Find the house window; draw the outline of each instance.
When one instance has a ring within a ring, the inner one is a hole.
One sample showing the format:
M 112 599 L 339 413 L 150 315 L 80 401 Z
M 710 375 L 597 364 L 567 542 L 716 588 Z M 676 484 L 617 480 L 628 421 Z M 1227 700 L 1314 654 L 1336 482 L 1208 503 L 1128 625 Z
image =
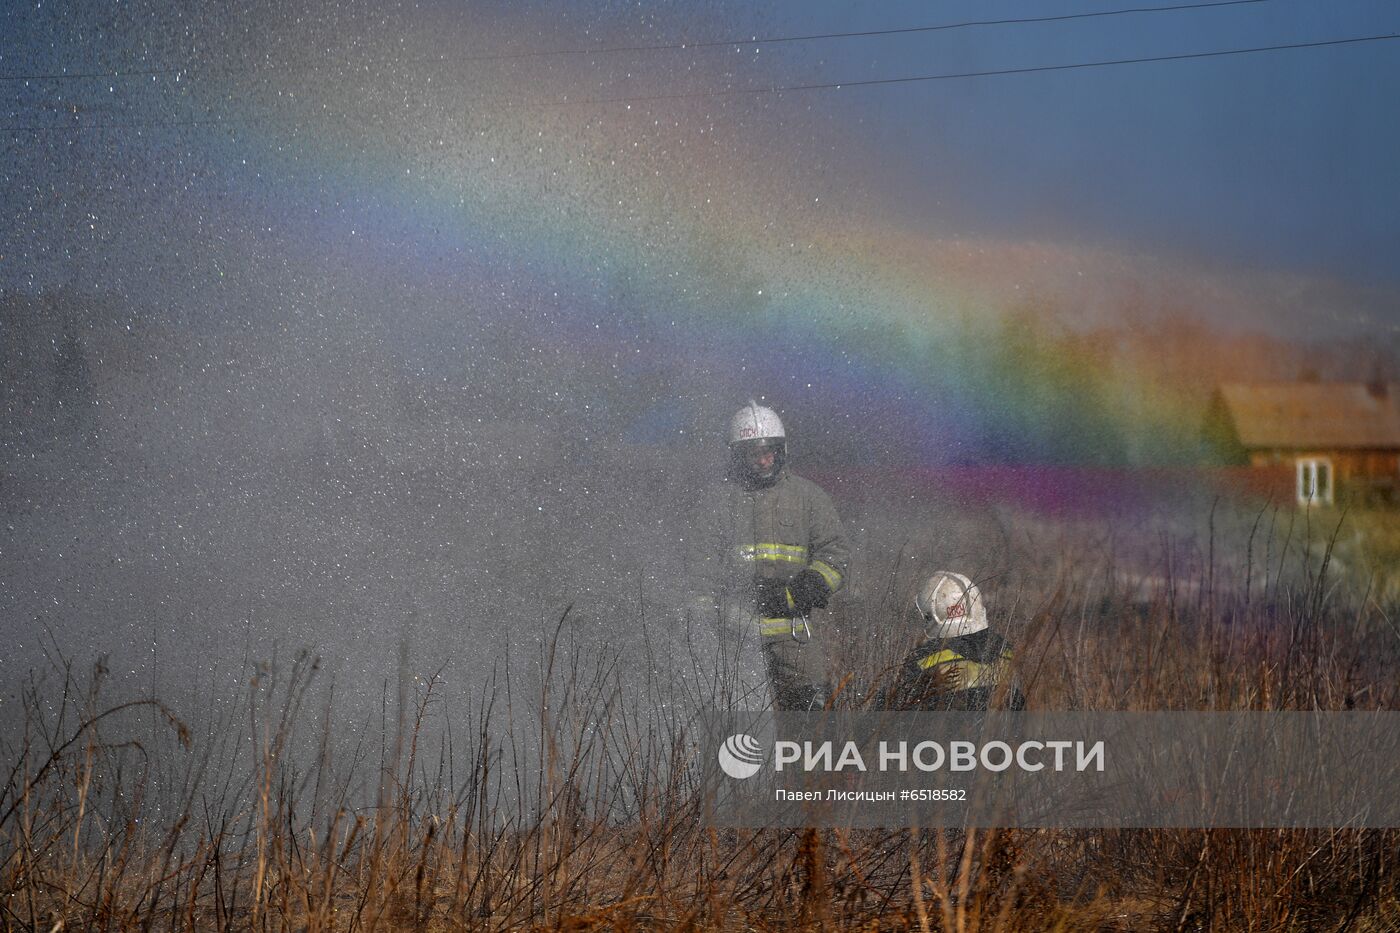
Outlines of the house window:
M 1300 505 L 1330 505 L 1333 501 L 1333 473 L 1331 461 L 1326 458 L 1307 458 L 1297 460 L 1297 497 Z

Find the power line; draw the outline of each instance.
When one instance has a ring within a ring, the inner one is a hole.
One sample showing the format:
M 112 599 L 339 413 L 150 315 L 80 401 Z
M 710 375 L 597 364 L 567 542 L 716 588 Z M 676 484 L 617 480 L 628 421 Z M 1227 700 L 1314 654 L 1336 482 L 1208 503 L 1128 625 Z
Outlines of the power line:
M 642 103 L 714 97 L 780 93 L 789 91 L 834 90 L 853 87 L 874 86 L 998 76 L 1006 76 L 1140 64 L 1196 60 L 1269 52 L 1340 46 L 1398 39 L 1400 32 L 1358 37 L 1169 55 L 990 70 L 797 85 L 789 85 L 611 98 L 523 102 L 510 106 L 586 106 L 617 103 Z M 116 129 L 203 125 L 236 125 L 258 122 L 256 118 L 244 119 L 211 118 L 179 121 L 155 121 L 59 126 L 0 126 L 0 132 L 22 132 L 81 131 L 89 129 Z
M 656 95 L 554 101 L 552 106 L 578 106 L 617 103 L 638 103 L 726 96 L 768 94 L 790 91 L 828 90 L 858 87 L 1048 72 L 1150 63 L 1180 61 L 1278 51 L 1315 48 L 1399 39 L 1400 33 L 1386 34 L 1310 42 L 1170 55 L 991 70 L 809 84 L 743 88 Z
M 356 68 L 371 64 L 439 62 L 464 63 L 524 59 L 542 57 L 690 50 L 723 47 L 764 45 L 838 39 L 879 37 L 984 27 L 1058 22 L 1133 14 L 1169 12 L 1265 3 L 1272 0 L 1211 0 L 1209 1 L 1166 6 L 1142 7 L 1045 16 L 965 21 L 954 23 L 872 30 L 782 36 L 750 37 L 698 42 L 551 49 L 520 52 L 479 54 L 453 58 L 443 55 L 420 58 L 373 59 L 357 63 Z M 287 63 L 269 64 L 239 68 L 221 68 L 217 66 L 195 66 L 97 71 L 0 75 L 0 82 L 48 81 L 78 79 L 104 79 L 122 77 L 150 77 L 179 74 L 251 72 L 257 70 L 285 70 L 301 66 Z
M 956 23 L 859 31 L 727 40 L 692 43 L 611 47 L 597 50 L 573 49 L 539 53 L 519 53 L 523 55 L 546 54 L 586 54 L 590 52 L 627 52 L 757 45 L 848 38 L 875 37 L 961 29 L 975 27 L 1045 23 L 1129 14 L 1176 11 L 1240 5 L 1267 2 L 1271 0 L 1214 0 L 1214 2 L 1203 2 L 1168 6 L 1128 8 L 1112 10 L 1047 16 L 965 21 Z

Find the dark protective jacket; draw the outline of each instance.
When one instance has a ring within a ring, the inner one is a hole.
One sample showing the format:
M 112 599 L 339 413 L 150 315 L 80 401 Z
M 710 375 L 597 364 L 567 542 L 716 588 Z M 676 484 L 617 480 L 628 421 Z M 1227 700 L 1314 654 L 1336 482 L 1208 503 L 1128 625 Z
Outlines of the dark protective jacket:
M 1025 699 L 1014 678 L 1012 646 L 1002 636 L 989 629 L 947 639 L 931 639 L 912 651 L 906 658 L 898 680 L 884 701 L 885 708 L 904 709 L 974 711 L 986 710 L 997 704 L 999 708 L 1014 710 L 1025 709 Z
M 786 584 L 808 567 L 820 574 L 834 593 L 845 583 L 849 562 L 849 550 L 845 533 L 830 496 L 814 483 L 783 469 L 776 480 L 768 487 L 750 488 L 735 479 L 721 483 L 707 507 L 707 532 L 701 535 L 696 562 L 706 585 L 714 594 L 747 602 L 752 606 L 759 580 Z

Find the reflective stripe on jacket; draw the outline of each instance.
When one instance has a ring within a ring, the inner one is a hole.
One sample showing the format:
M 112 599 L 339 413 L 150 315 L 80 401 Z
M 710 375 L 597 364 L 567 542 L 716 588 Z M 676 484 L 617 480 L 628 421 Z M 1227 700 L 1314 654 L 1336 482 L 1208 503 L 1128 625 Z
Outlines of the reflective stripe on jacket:
M 907 658 L 902 676 L 884 701 L 887 707 L 905 709 L 984 710 L 993 707 L 1014 710 L 1024 709 L 1026 700 L 1018 685 L 1013 666 L 1013 648 L 1002 636 L 989 629 L 949 639 L 931 639 L 911 652 Z
M 712 582 L 731 594 L 750 589 L 756 579 L 788 582 L 809 567 L 821 574 L 834 593 L 844 585 L 849 562 L 849 552 L 844 531 L 831 498 L 817 484 L 784 470 L 770 487 L 747 489 L 739 482 L 726 482 L 716 493 L 720 501 L 712 506 L 712 534 L 702 536 L 698 564 L 713 577 Z
M 996 687 L 1009 675 L 1012 652 L 1007 648 L 996 660 L 986 661 L 967 658 L 952 650 L 944 649 L 919 658 L 916 663 L 918 668 L 943 680 L 947 689 L 962 689 L 982 687 Z

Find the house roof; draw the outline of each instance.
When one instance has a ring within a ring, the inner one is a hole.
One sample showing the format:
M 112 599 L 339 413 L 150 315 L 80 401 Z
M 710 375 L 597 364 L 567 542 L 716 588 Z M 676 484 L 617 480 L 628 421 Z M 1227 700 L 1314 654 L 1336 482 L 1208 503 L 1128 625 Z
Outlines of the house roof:
M 1278 383 L 1270 384 L 1228 384 L 1220 386 L 1220 396 L 1229 413 L 1241 443 L 1247 448 L 1312 449 L 1400 449 L 1400 383 L 1369 386 L 1364 383 Z

